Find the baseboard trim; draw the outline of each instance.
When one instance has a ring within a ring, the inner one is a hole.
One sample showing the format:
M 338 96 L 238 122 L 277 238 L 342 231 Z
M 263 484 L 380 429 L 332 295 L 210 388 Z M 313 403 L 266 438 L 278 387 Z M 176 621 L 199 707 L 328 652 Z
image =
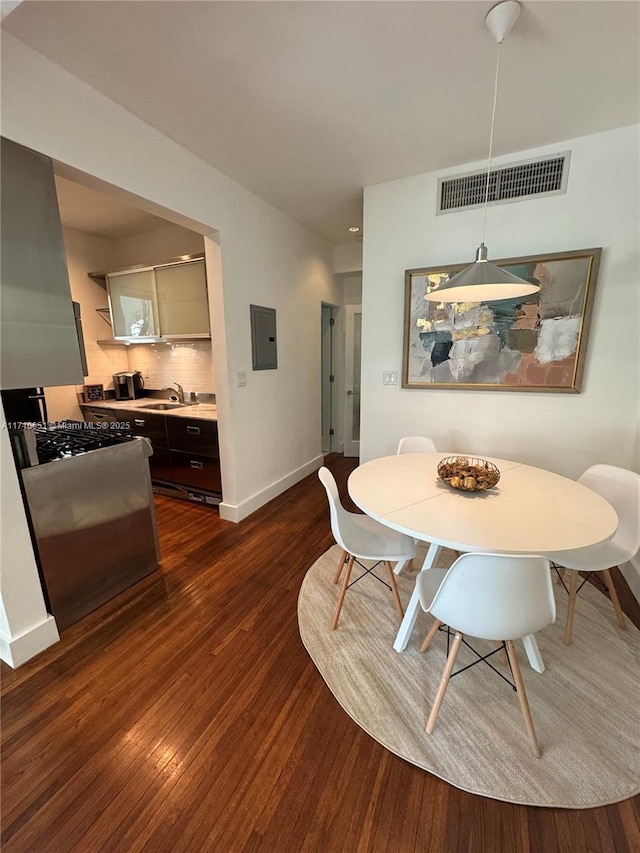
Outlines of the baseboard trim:
M 324 456 L 320 455 L 259 492 L 237 505 L 230 504 L 223 501 L 219 505 L 220 518 L 238 523 L 298 482 L 319 469 L 324 463 Z
M 58 642 L 60 638 L 54 616 L 49 615 L 43 621 L 19 636 L 8 638 L 4 635 L 0 635 L 0 658 L 14 669 L 22 665 L 50 646 Z

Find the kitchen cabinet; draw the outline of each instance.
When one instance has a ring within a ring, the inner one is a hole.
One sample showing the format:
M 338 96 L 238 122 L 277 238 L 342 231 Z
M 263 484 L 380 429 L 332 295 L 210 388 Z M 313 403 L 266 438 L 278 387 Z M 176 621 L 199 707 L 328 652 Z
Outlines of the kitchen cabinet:
M 142 337 L 158 337 L 160 333 L 159 317 L 154 270 L 141 270 L 111 274 L 107 276 L 109 291 L 109 302 L 114 336 L 119 338 Z
M 153 453 L 149 461 L 151 476 L 153 480 L 172 480 L 171 460 L 168 446 L 166 417 L 162 415 L 133 412 L 129 412 L 126 419 L 130 424 L 132 434 L 147 437 L 153 446 Z
M 126 413 L 122 412 L 119 414 L 113 409 L 109 409 L 105 407 L 90 407 L 82 405 L 81 408 L 84 416 L 85 422 L 95 424 L 105 423 L 106 424 L 113 424 L 121 418 L 124 420 Z
M 173 482 L 197 491 L 204 490 L 221 494 L 221 476 L 219 459 L 192 453 L 170 450 L 170 457 Z
M 206 276 L 204 259 L 187 263 L 157 267 L 155 272 L 160 328 L 163 337 L 189 336 L 208 336 L 210 332 Z
M 115 339 L 126 341 L 163 338 L 208 338 L 210 334 L 206 276 L 204 258 L 176 263 L 170 263 L 142 269 L 115 271 L 105 275 L 108 290 L 110 315 Z
M 70 290 L 52 163 L 49 158 L 6 139 L 1 139 L 1 161 L 2 183 L 0 222 L 2 266 L 1 271 L 0 358 L 0 388 L 5 389 L 81 384 L 84 380 L 76 322 Z
M 222 495 L 217 421 L 202 418 L 156 414 L 149 414 L 138 409 L 125 410 L 121 408 L 82 405 L 85 421 L 96 424 L 96 429 L 115 429 L 146 437 L 152 443 L 153 455 L 148 459 L 155 490 L 160 493 L 212 504 L 218 503 Z
M 149 466 L 152 479 L 172 480 L 171 463 L 167 437 L 166 419 L 163 415 L 140 413 L 133 410 L 113 409 L 102 406 L 98 407 L 82 406 L 83 414 L 86 422 L 95 424 L 96 430 L 113 430 L 130 433 L 148 438 L 153 448 L 153 454 L 149 459 Z
M 221 494 L 221 481 L 217 422 L 193 418 L 174 418 L 168 417 L 167 421 L 173 480 L 181 485 L 209 491 Z

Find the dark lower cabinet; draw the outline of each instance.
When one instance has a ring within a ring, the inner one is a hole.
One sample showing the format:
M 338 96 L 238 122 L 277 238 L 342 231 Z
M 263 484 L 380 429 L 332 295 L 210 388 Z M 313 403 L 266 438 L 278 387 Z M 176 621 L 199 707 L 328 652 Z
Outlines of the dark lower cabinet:
M 180 417 L 166 417 L 167 425 L 169 446 L 172 451 L 181 451 L 200 454 L 204 456 L 219 458 L 219 449 L 217 421 Z
M 189 453 L 172 449 L 170 452 L 173 478 L 174 482 L 195 488 L 213 492 L 221 493 L 221 483 L 220 464 L 218 458 Z
M 190 417 L 180 416 L 167 416 L 167 432 L 171 461 L 173 482 L 186 490 L 187 497 L 196 500 L 202 498 L 195 493 L 201 492 L 221 497 L 221 481 L 217 422 Z
M 171 459 L 171 453 L 167 448 L 154 446 L 152 455 L 149 459 L 149 463 L 152 480 L 166 480 L 171 481 L 173 477 Z
M 150 440 L 155 452 L 156 448 L 168 448 L 167 419 L 164 415 L 133 412 L 129 412 L 126 419 L 131 425 L 131 430 L 134 435 L 140 435 L 146 437 Z
M 99 424 L 107 422 L 117 428 L 148 438 L 153 448 L 153 454 L 149 459 L 151 476 L 157 491 L 174 496 L 207 503 L 218 503 L 222 495 L 217 422 L 197 418 L 159 414 L 148 414 L 139 410 L 117 410 L 104 407 L 83 407 L 85 420 Z

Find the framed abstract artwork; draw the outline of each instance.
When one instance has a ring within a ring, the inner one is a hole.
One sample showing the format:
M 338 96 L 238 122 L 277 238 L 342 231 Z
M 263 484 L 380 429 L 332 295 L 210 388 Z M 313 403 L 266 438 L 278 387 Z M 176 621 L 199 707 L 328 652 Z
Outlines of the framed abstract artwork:
M 407 388 L 525 391 L 580 393 L 590 319 L 601 252 L 601 247 L 582 250 L 493 261 L 522 278 L 540 284 L 540 290 L 531 296 L 492 302 L 468 303 L 438 303 L 425 300 L 424 296 L 466 266 L 462 264 L 406 270 L 405 275 L 405 318 L 402 387 Z

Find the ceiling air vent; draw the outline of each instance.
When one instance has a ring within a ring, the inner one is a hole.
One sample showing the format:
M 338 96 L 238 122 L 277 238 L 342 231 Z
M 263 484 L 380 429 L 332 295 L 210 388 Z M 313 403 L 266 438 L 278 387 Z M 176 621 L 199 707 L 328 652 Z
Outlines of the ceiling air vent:
M 570 152 L 565 152 L 549 158 L 530 160 L 496 168 L 490 172 L 488 202 L 492 204 L 501 204 L 544 195 L 558 194 L 566 192 L 569 167 Z M 440 178 L 438 182 L 438 200 L 437 213 L 448 213 L 483 206 L 485 199 L 487 172 L 485 170 L 449 178 Z

